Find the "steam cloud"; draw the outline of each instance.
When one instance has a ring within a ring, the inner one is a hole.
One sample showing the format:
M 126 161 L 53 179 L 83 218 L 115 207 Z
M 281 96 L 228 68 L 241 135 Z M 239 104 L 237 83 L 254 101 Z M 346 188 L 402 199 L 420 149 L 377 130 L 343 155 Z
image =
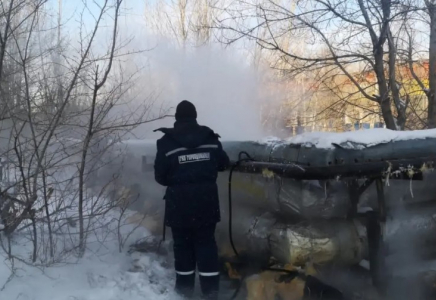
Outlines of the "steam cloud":
M 202 125 L 209 126 L 225 140 L 249 140 L 258 139 L 264 136 L 262 129 L 260 115 L 261 107 L 265 102 L 260 93 L 261 83 L 259 78 L 261 74 L 248 65 L 246 60 L 240 53 L 227 51 L 217 47 L 207 46 L 185 49 L 179 47 L 164 38 L 151 35 L 141 30 L 133 32 L 134 38 L 129 45 L 129 50 L 146 49 L 151 50 L 134 56 L 133 60 L 128 62 L 132 68 L 142 68 L 140 78 L 134 89 L 141 99 L 152 93 L 155 97 L 154 113 L 156 115 L 161 105 L 165 108 L 173 108 L 168 112 L 174 115 L 176 105 L 181 101 L 186 99 L 194 103 L 197 108 L 198 116 L 198 122 Z M 136 137 L 143 139 L 154 139 L 159 138 L 161 134 L 152 132 L 155 128 L 172 126 L 175 118 L 169 118 L 139 127 L 134 133 Z

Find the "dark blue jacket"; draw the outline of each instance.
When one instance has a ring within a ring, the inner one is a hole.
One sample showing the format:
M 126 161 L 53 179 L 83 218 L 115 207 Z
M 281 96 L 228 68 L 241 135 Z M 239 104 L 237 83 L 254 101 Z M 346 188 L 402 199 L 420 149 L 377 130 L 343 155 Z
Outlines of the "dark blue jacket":
M 155 178 L 158 183 L 167 187 L 165 195 L 166 205 L 166 225 L 172 227 L 195 227 L 220 222 L 220 212 L 218 194 L 218 188 L 216 182 L 219 171 L 223 171 L 229 166 L 229 158 L 223 149 L 218 136 L 208 127 L 198 125 L 196 121 L 187 122 L 176 122 L 173 128 L 162 128 L 157 130 L 163 132 L 164 136 L 157 141 L 157 153 L 155 163 Z

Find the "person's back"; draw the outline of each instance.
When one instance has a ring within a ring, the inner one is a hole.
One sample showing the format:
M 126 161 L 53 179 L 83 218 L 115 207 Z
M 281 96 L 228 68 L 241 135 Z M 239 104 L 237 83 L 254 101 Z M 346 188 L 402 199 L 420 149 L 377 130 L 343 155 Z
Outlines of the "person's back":
M 183 101 L 177 106 L 175 128 L 169 128 L 157 129 L 165 134 L 157 143 L 157 154 L 155 164 L 155 177 L 157 182 L 167 187 L 165 196 L 166 204 L 165 224 L 172 229 L 174 244 L 175 266 L 177 275 L 176 290 L 182 294 L 189 297 L 193 293 L 195 274 L 195 268 L 197 263 L 203 293 L 211 299 L 215 299 L 218 288 L 219 275 L 217 250 L 214 235 L 216 223 L 220 221 L 220 214 L 218 192 L 216 181 L 218 172 L 226 169 L 229 164 L 229 158 L 223 150 L 218 136 L 210 128 L 198 125 L 196 121 L 197 114 L 194 105 L 187 101 Z

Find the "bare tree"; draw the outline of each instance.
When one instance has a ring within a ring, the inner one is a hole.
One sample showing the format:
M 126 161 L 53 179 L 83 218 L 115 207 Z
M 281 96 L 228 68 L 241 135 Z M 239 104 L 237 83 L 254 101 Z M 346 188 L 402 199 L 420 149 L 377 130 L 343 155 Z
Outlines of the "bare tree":
M 216 27 L 222 31 L 221 41 L 228 44 L 233 43 L 244 38 L 253 40 L 264 49 L 278 53 L 282 68 L 293 78 L 302 74 L 319 74 L 319 70 L 326 69 L 322 77 L 312 75 L 311 79 L 321 85 L 326 81 L 334 82 L 333 78 L 344 77 L 339 82 L 347 81 L 354 87 L 343 100 L 351 99 L 356 92 L 369 101 L 376 104 L 388 128 L 396 130 L 404 128 L 407 118 L 406 113 L 409 104 L 406 98 L 402 98 L 397 76 L 398 54 L 398 42 L 394 28 L 401 28 L 400 24 L 405 22 L 405 17 L 412 9 L 410 5 L 389 0 L 369 1 L 358 0 L 354 1 L 331 0 L 297 1 L 295 9 L 288 8 L 280 2 L 267 0 L 259 2 L 238 1 L 233 5 L 225 9 L 226 16 L 218 20 Z M 296 45 L 288 47 L 281 38 L 289 35 L 299 44 L 307 44 L 303 52 Z M 267 31 L 267 36 L 258 35 L 258 31 Z
M 169 1 L 165 0 L 160 0 L 156 2 L 146 2 L 147 6 L 145 15 L 149 28 L 153 30 L 159 34 L 177 41 L 178 46 L 185 48 L 188 46 L 201 46 L 211 42 L 213 35 L 212 25 L 214 17 L 216 17 L 217 8 L 220 4 L 220 0 L 174 0 Z
M 426 8 L 427 8 L 426 13 L 427 11 L 430 21 L 430 28 L 429 51 L 429 87 L 426 91 L 428 98 L 428 118 L 429 128 L 436 128 L 436 2 L 433 0 L 425 0 Z
M 417 0 L 410 4 L 414 12 L 410 17 L 410 21 L 406 26 L 405 31 L 407 35 L 405 38 L 407 46 L 403 52 L 403 60 L 408 66 L 411 74 L 417 85 L 416 89 L 426 98 L 426 116 L 420 118 L 425 127 L 432 128 L 436 128 L 436 49 L 436 2 L 432 0 Z M 419 30 L 420 26 L 429 30 Z M 425 40 L 428 44 L 423 44 L 421 40 Z
M 11 86 L 9 78 L 0 75 L 2 86 L 15 102 L 5 97 L 4 90 L 0 90 L 9 128 L 1 132 L 8 142 L 0 143 L 0 157 L 6 161 L 4 171 L 8 179 L 0 178 L 0 212 L 2 225 L 0 229 L 0 244 L 11 259 L 27 260 L 15 254 L 11 242 L 15 235 L 25 236 L 33 246 L 32 261 L 33 265 L 52 263 L 76 252 L 80 258 L 85 253 L 87 237 L 107 225 L 102 223 L 101 218 L 116 208 L 118 203 L 108 199 L 108 187 L 114 178 L 103 184 L 98 191 L 89 189 L 95 174 L 102 165 L 101 156 L 133 129 L 142 124 L 164 117 L 164 110 L 158 116 L 150 116 L 149 112 L 154 103 L 149 95 L 145 95 L 132 107 L 135 96 L 129 93 L 135 82 L 137 71 L 131 72 L 123 68 L 125 57 L 133 54 L 124 49 L 128 41 L 119 40 L 118 25 L 122 0 L 101 0 L 92 8 L 85 2 L 80 15 L 91 14 L 94 18 L 94 23 L 90 30 L 85 27 L 82 19 L 79 39 L 60 49 L 61 44 L 56 36 L 59 27 L 50 26 L 49 17 L 45 8 L 45 1 L 9 0 L 11 12 L 7 11 L 2 1 L 4 15 L 9 27 L 7 38 L 0 41 L 5 47 L 4 66 L 11 66 L 14 71 L 14 80 L 19 80 L 20 86 Z M 111 19 L 110 46 L 106 49 L 98 48 L 97 40 L 104 36 L 103 21 L 108 15 Z M 53 59 L 58 53 L 62 58 Z
M 89 120 L 83 144 L 82 157 L 79 169 L 79 213 L 80 235 L 80 243 L 79 247 L 81 257 L 85 251 L 85 243 L 84 220 L 83 216 L 84 186 L 84 177 L 86 160 L 91 141 L 95 132 L 96 123 L 103 122 L 102 118 L 99 119 L 96 111 L 98 94 L 106 82 L 111 71 L 116 48 L 118 27 L 118 20 L 120 7 L 122 0 L 117 0 L 115 5 L 114 22 L 114 26 L 112 38 L 112 43 L 109 52 L 108 62 L 106 68 L 103 72 L 103 76 L 99 74 L 99 66 L 96 64 L 94 80 L 92 89 L 91 104 L 91 108 Z M 104 103 L 110 107 L 103 107 L 102 111 L 106 111 L 110 109 L 111 103 L 108 104 Z

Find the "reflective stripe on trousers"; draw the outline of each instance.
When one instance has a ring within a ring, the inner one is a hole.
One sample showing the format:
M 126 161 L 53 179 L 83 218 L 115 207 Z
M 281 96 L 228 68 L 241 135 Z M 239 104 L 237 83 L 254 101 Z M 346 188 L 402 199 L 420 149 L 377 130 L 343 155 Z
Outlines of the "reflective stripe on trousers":
M 195 273 L 195 272 L 194 270 L 185 272 L 175 270 L 177 271 L 175 272 L 179 275 L 191 275 Z
M 218 276 L 221 274 L 218 272 L 199 272 L 199 275 L 202 276 L 208 277 L 213 276 Z
M 221 274 L 218 272 L 199 272 L 199 275 L 202 276 L 207 277 L 214 276 L 218 276 Z M 195 271 L 190 271 L 184 272 L 180 271 L 176 271 L 176 274 L 181 275 L 191 275 L 195 273 Z

